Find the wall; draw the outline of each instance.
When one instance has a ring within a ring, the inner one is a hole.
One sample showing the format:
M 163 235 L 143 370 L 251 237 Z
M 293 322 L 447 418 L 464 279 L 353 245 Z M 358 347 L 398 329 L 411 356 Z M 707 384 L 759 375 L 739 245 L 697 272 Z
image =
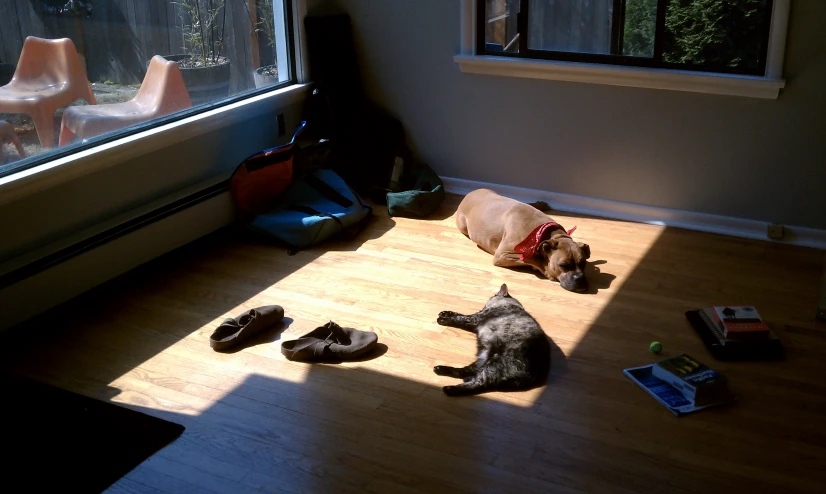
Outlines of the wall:
M 225 178 L 244 158 L 257 151 L 272 146 L 289 137 L 277 138 L 276 113 L 267 113 L 230 128 L 207 133 L 97 171 L 3 205 L 0 217 L 0 230 L 4 239 L 0 247 L 0 267 L 5 263 L 18 264 L 15 260 L 44 247 L 80 241 L 74 234 L 92 228 L 109 226 L 109 220 L 116 219 L 124 214 L 134 216 L 141 214 L 157 200 L 177 195 L 185 195 L 188 188 L 218 178 Z M 288 130 L 294 128 L 301 117 L 301 104 L 294 104 L 283 109 Z
M 826 20 L 826 2 L 819 0 L 796 0 L 792 6 L 785 72 L 787 86 L 777 101 L 654 90 L 462 74 L 452 58 L 459 50 L 459 2 L 442 0 L 337 0 L 333 5 L 352 14 L 361 67 L 369 94 L 403 121 L 415 151 L 441 175 L 592 197 L 808 227 L 826 229 L 826 57 L 822 25 Z
M 0 205 L 0 276 L 165 205 L 227 178 L 242 159 L 257 151 L 287 140 L 289 136 L 277 137 L 277 114 L 283 112 L 288 130 L 294 128 L 301 117 L 303 93 L 299 96 L 280 99 L 277 94 L 264 103 L 273 110 L 250 116 L 236 123 L 177 142 L 52 186 L 47 189 Z M 0 307 L 15 307 L 0 315 L 0 332 L 158 256 L 230 223 L 234 217 L 229 193 L 224 193 L 116 239 L 24 279 L 0 287 Z

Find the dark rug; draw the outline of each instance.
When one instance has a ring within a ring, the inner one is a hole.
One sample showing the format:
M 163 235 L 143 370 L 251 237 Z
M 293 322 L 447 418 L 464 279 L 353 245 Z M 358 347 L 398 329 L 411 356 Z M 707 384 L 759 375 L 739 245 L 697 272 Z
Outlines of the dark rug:
M 0 408 L 3 429 L 2 438 L 5 460 L 0 461 L 0 474 L 4 484 L 23 486 L 26 492 L 101 492 L 150 456 L 177 438 L 185 430 L 182 426 L 113 404 L 100 401 L 35 381 L 15 377 L 1 376 L 3 404 Z

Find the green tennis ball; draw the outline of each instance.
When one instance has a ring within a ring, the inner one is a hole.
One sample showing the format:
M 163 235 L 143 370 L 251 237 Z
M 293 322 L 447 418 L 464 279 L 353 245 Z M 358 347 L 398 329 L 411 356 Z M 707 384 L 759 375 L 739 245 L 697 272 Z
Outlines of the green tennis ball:
M 649 348 L 651 352 L 659 354 L 662 351 L 663 347 L 661 343 L 657 341 L 655 341 L 650 344 Z

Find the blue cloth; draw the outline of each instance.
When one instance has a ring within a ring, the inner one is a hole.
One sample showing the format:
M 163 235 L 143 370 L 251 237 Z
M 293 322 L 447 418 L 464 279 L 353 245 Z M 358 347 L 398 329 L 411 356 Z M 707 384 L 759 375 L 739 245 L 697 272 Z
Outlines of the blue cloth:
M 347 228 L 356 224 L 372 214 L 372 208 L 332 170 L 319 170 L 296 181 L 282 196 L 273 210 L 257 216 L 249 225 L 251 229 L 267 237 L 281 241 L 296 249 L 305 248 L 323 241 Z

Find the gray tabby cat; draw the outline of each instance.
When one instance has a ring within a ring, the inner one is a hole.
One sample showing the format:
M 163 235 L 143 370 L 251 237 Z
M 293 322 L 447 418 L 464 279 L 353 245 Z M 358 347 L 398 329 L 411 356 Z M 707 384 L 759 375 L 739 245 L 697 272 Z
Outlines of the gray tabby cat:
M 465 382 L 454 386 L 445 386 L 442 391 L 449 396 L 471 395 L 494 390 L 510 391 L 527 389 L 543 384 L 549 374 L 551 349 L 548 338 L 536 320 L 525 310 L 520 302 L 509 295 L 507 286 L 503 284 L 498 293 L 488 300 L 484 309 L 474 315 L 466 316 L 450 311 L 441 312 L 437 319 L 438 324 L 463 329 L 477 334 L 477 361 L 463 368 L 435 366 L 433 371 L 438 375 L 460 378 Z

